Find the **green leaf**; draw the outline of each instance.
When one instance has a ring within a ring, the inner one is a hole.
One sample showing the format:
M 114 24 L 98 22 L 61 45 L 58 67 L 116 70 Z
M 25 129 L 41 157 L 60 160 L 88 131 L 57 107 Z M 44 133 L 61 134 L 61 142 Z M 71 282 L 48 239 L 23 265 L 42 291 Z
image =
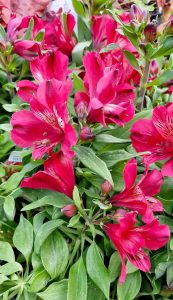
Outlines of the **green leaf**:
M 43 41 L 45 32 L 45 29 L 41 29 L 37 34 L 35 38 L 34 39 L 34 40 L 39 42 Z
M 95 173 L 104 179 L 109 181 L 112 185 L 112 186 L 114 185 L 113 182 L 111 174 L 106 165 L 105 162 L 98 158 L 92 149 L 82 146 L 76 146 L 75 145 L 74 150 L 79 160 L 87 167 Z
M 173 79 L 173 71 L 169 70 L 164 71 L 160 76 L 159 76 L 154 80 L 146 85 L 148 86 L 146 87 L 157 85 L 155 86 L 159 86 L 163 84 L 168 82 L 169 81 Z
M 40 253 L 39 252 L 41 246 L 48 237 L 53 231 L 64 223 L 64 221 L 62 220 L 52 220 L 47 222 L 42 225 L 41 226 L 36 235 L 35 240 L 34 246 L 36 253 Z
M 123 139 L 115 137 L 109 134 L 100 134 L 98 135 L 97 135 L 95 140 L 97 141 L 95 142 L 106 143 L 116 143 L 114 144 L 118 143 L 122 144 L 123 143 L 129 143 L 132 141 L 128 139 Z
M 28 283 L 30 284 L 29 289 L 28 287 L 29 292 L 31 292 L 35 293 L 41 290 L 46 287 L 47 284 L 50 279 L 50 277 L 48 273 L 42 268 L 40 268 L 35 270 L 34 270 L 30 279 Z
M 26 261 L 29 261 L 30 256 L 32 252 L 33 244 L 33 228 L 31 223 L 21 215 L 19 224 L 18 225 L 15 230 L 13 238 L 13 242 L 16 248 L 23 254 L 26 259 Z
M 73 197 L 74 203 L 78 209 L 78 211 L 79 211 L 81 215 L 85 217 L 85 214 L 82 207 L 81 202 L 80 196 L 79 193 L 77 186 L 75 186 L 73 192 Z
M 9 195 L 5 197 L 5 199 L 3 207 L 6 215 L 9 220 L 12 221 L 14 220 L 15 212 L 15 202 L 13 197 Z
M 172 263 L 167 267 L 166 276 L 166 281 L 168 286 L 171 287 L 172 287 L 173 281 L 173 263 Z
M 87 271 L 90 277 L 93 281 L 100 289 L 104 294 L 107 300 L 109 298 L 110 280 L 109 273 L 107 269 L 104 264 L 97 246 L 95 242 L 93 242 L 91 246 L 88 249 L 86 257 Z
M 124 50 L 123 53 L 125 54 L 126 58 L 133 67 L 138 71 L 140 71 L 140 68 L 137 60 L 135 56 L 130 52 L 126 50 Z
M 67 265 L 68 261 L 68 257 L 69 253 L 68 248 L 66 241 L 60 233 L 56 231 L 57 232 L 54 232 L 49 236 L 48 237 L 41 247 L 41 259 L 44 267 L 51 277 L 53 279 L 59 276 L 65 269 Z
M 17 104 L 5 104 L 3 105 L 2 105 L 4 109 L 8 112 L 15 112 L 19 110 L 20 110 L 20 106 Z
M 121 265 L 121 260 L 119 255 L 117 251 L 113 253 L 110 259 L 108 270 L 109 270 L 110 280 L 111 283 L 115 281 L 118 277 L 120 275 Z
M 133 154 L 128 152 L 123 149 L 119 149 L 121 150 L 108 151 L 100 155 L 100 157 L 104 162 L 105 160 L 105 162 L 108 167 L 112 167 L 113 166 L 117 163 L 123 161 L 128 160 L 134 157 L 139 156 L 139 153 Z
M 73 77 L 73 83 L 75 91 L 75 92 L 80 91 L 85 91 L 85 89 L 83 81 L 77 74 L 73 73 L 72 79 Z
M 20 172 L 12 174 L 8 180 L 3 183 L 2 183 L 0 187 L 8 192 L 15 190 L 19 185 L 24 176 L 24 173 Z
M 134 118 L 123 127 L 118 127 L 118 128 L 111 131 L 111 134 L 117 136 L 115 137 L 119 137 L 123 139 L 128 139 L 130 135 L 130 130 L 132 126 L 137 120 L 145 118 L 151 118 L 152 112 L 152 110 L 145 110 L 141 112 L 140 112 L 136 114 L 135 114 Z
M 86 300 L 87 298 L 87 276 L 85 267 L 82 256 L 80 257 L 78 261 L 70 268 L 69 276 L 68 289 L 67 300 Z
M 79 221 L 81 216 L 78 214 L 76 215 L 71 218 L 67 227 L 75 227 L 75 225 L 77 225 Z
M 83 54 L 85 49 L 89 47 L 91 45 L 91 41 L 82 41 L 84 42 L 77 43 L 75 47 L 73 49 L 72 54 L 72 58 L 73 62 L 75 62 L 77 66 L 83 65 L 82 64 L 82 60 Z
M 138 294 L 140 290 L 141 284 L 141 276 L 140 271 L 137 271 L 133 273 L 127 275 L 124 284 L 118 284 L 117 286 L 117 290 L 118 300 L 133 300 Z
M 0 43 L 3 44 L 6 42 L 6 32 L 3 26 L 1 24 L 0 27 Z
M 29 22 L 29 24 L 26 32 L 24 38 L 24 40 L 29 40 L 32 34 L 32 32 L 34 25 L 34 20 L 32 17 Z
M 60 208 L 66 205 L 70 204 L 74 203 L 73 202 L 70 198 L 65 195 L 61 193 L 55 192 L 51 193 L 51 191 L 50 190 L 50 195 L 44 197 L 26 206 L 21 210 L 24 211 L 35 209 L 39 207 L 41 207 L 49 205 L 59 208 Z
M 85 14 L 85 9 L 83 4 L 78 0 L 72 0 L 72 2 L 75 12 L 79 15 L 84 16 Z
M 161 56 L 166 56 L 171 54 L 172 53 L 173 43 L 173 36 L 167 36 L 163 42 L 162 46 L 158 49 L 152 54 L 151 59 L 157 58 Z
M 104 53 L 108 52 L 112 50 L 114 50 L 118 48 L 120 48 L 118 44 L 112 43 L 107 46 L 101 49 L 100 53 Z
M 19 263 L 15 262 L 9 262 L 7 263 L 2 266 L 0 266 L 0 273 L 3 275 L 7 276 L 13 274 L 17 272 L 22 272 L 22 270 L 23 270 L 21 265 Z
M 171 232 L 173 232 L 173 223 L 172 218 L 162 215 L 160 215 L 159 217 L 158 215 L 161 224 L 167 224 L 169 227 Z
M 11 246 L 8 242 L 2 241 L 0 241 L 0 260 L 2 260 L 8 262 L 14 262 L 15 260 L 15 258 L 13 250 Z
M 101 290 L 98 288 L 90 278 L 88 278 L 88 287 L 87 296 L 87 300 L 105 300 L 105 297 Z
M 165 274 L 167 267 L 172 263 L 170 262 L 160 262 L 162 263 L 158 263 L 155 269 L 155 278 L 156 280 L 163 276 Z
M 67 300 L 67 296 L 68 280 L 64 279 L 66 280 L 58 281 L 60 282 L 55 282 L 48 286 L 48 288 L 44 291 L 40 293 L 37 294 L 41 299 L 46 300 Z

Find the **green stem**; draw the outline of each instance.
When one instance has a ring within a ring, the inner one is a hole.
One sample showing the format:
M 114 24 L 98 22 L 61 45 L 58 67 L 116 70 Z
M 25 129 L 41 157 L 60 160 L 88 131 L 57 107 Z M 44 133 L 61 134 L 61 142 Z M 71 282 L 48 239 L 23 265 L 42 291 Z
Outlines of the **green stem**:
M 150 62 L 147 58 L 145 61 L 144 71 L 143 75 L 141 79 L 139 94 L 140 104 L 140 110 L 141 112 L 144 106 L 144 99 L 146 91 L 146 85 L 148 81 L 149 73 Z

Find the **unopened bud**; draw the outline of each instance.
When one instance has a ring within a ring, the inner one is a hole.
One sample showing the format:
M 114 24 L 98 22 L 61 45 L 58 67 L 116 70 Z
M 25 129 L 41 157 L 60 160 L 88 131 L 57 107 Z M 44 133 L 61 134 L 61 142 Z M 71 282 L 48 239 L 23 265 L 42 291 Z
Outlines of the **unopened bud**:
M 87 140 L 89 140 L 95 138 L 95 134 L 92 133 L 90 128 L 87 126 L 85 128 L 84 126 L 81 130 L 80 135 L 80 139 L 84 141 Z
M 77 210 L 76 206 L 74 204 L 70 204 L 65 206 L 61 209 L 61 211 L 63 214 L 64 215 L 67 217 L 71 218 L 72 217 L 76 214 Z
M 112 219 L 118 222 L 123 218 L 124 218 L 127 213 L 127 211 L 123 209 L 117 209 L 112 215 Z
M 101 190 L 103 194 L 107 194 L 111 192 L 112 188 L 112 186 L 110 182 L 106 180 L 101 184 Z
M 83 101 L 81 101 L 75 108 L 76 114 L 78 118 L 78 119 L 85 120 L 87 117 L 88 113 L 88 109 L 87 104 Z
M 153 60 L 150 64 L 150 71 L 151 75 L 156 76 L 158 72 L 159 66 L 156 60 Z
M 167 35 L 173 35 L 173 18 L 171 18 L 168 22 L 165 28 L 165 31 Z
M 133 24 L 134 22 L 138 24 L 142 23 L 143 22 L 147 22 L 148 18 L 148 16 L 147 11 L 142 11 L 139 6 L 138 6 L 134 4 L 133 4 L 130 9 L 130 14 L 129 12 L 130 20 Z
M 152 42 L 155 41 L 155 40 L 157 36 L 157 26 L 156 22 L 152 22 L 148 24 L 147 24 L 146 28 L 145 26 L 144 33 L 145 37 L 148 42 Z

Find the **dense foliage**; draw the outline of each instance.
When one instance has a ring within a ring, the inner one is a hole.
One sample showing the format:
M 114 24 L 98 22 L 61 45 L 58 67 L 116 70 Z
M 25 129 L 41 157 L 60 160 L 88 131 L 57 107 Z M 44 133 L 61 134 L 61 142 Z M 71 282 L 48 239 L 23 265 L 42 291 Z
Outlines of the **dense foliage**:
M 173 93 L 173 20 L 171 16 L 162 18 L 154 9 L 152 1 L 135 1 L 133 5 L 119 1 L 108 1 L 98 0 L 92 1 L 72 0 L 77 15 L 77 21 L 70 12 L 48 12 L 41 17 L 37 15 L 21 17 L 12 14 L 8 23 L 0 26 L 0 100 L 1 106 L 0 129 L 0 277 L 0 299 L 37 300 L 116 300 L 150 299 L 161 300 L 172 299 L 173 291 L 173 240 L 170 235 L 173 230 Z

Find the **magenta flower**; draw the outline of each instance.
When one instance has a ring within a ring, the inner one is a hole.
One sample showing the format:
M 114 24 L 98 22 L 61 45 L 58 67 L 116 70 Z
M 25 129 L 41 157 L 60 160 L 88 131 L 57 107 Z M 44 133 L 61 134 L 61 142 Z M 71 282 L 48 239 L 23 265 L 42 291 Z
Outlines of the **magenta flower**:
M 71 81 L 61 82 L 54 79 L 50 81 L 42 82 L 39 86 L 37 92 L 37 97 L 30 100 L 30 111 L 26 110 L 22 110 L 17 112 L 12 115 L 11 123 L 13 127 L 11 133 L 11 137 L 15 144 L 22 148 L 29 147 L 33 147 L 33 155 L 34 159 L 38 159 L 42 157 L 45 153 L 49 153 L 53 148 L 56 145 L 61 143 L 61 148 L 64 153 L 68 153 L 70 149 L 76 142 L 76 136 L 74 128 L 68 123 L 67 104 L 68 97 L 71 90 Z
M 129 40 L 122 34 L 118 31 L 120 31 L 119 24 L 112 18 L 108 15 L 102 15 L 98 16 L 93 16 L 92 19 L 92 29 L 91 27 L 92 32 L 94 48 L 96 50 L 100 50 L 110 44 L 113 43 L 117 44 L 118 46 L 117 50 L 119 51 L 119 49 L 123 50 L 127 50 L 131 52 L 136 52 L 136 50 Z M 123 13 L 122 19 L 124 23 L 129 22 L 129 15 L 124 15 Z
M 104 230 L 107 235 L 110 239 L 118 251 L 121 258 L 122 264 L 122 268 L 120 278 L 120 283 L 124 283 L 126 276 L 126 270 L 125 259 L 129 260 L 136 268 L 142 270 L 140 271 L 149 272 L 150 268 L 150 261 L 148 257 L 143 249 L 156 250 L 164 246 L 168 242 L 170 235 L 169 227 L 166 225 L 160 225 L 158 220 L 154 219 L 151 223 L 139 227 L 135 227 L 136 219 L 136 213 L 129 212 L 124 216 L 126 217 L 121 218 L 119 224 L 104 224 Z
M 134 114 L 134 101 L 135 97 L 134 88 L 129 84 L 123 81 L 122 82 L 123 70 L 122 64 L 107 67 L 104 61 L 98 53 L 94 52 L 90 52 L 85 55 L 83 61 L 85 69 L 86 74 L 84 80 L 86 92 L 80 92 L 76 93 L 75 98 L 75 108 L 77 115 L 81 107 L 85 108 L 87 118 L 89 122 L 100 123 L 104 126 L 106 126 L 106 123 L 114 123 L 118 125 L 123 125 L 132 119 Z
M 42 44 L 44 49 L 56 49 L 69 56 L 70 56 L 74 47 L 76 43 L 76 39 L 73 36 L 73 32 L 75 25 L 75 20 L 72 14 L 68 13 L 67 12 L 66 18 L 64 18 L 62 13 L 60 11 L 60 13 L 53 15 L 51 19 L 46 20 L 44 23 L 45 34 L 44 39 Z
M 36 173 L 31 177 L 30 178 L 26 178 L 22 181 L 21 186 L 22 188 L 43 189 L 53 190 L 59 192 L 63 193 L 71 198 L 75 183 L 74 168 L 73 170 L 72 156 L 70 155 L 64 155 L 63 152 L 58 152 L 60 153 L 54 154 L 44 163 L 44 171 L 40 171 Z
M 13 51 L 24 59 L 30 61 L 34 60 L 34 58 L 38 56 L 41 52 L 40 51 L 40 43 L 38 42 L 27 40 L 20 40 L 22 41 L 15 42 L 13 46 Z
M 18 96 L 23 100 L 27 102 L 31 102 L 29 101 L 34 97 L 35 97 L 38 86 L 38 84 L 35 84 L 46 80 L 50 80 L 54 78 L 60 81 L 64 81 L 68 78 L 67 77 L 70 72 L 68 69 L 68 57 L 60 52 L 61 51 L 53 51 L 51 52 L 46 54 L 39 57 L 38 57 L 31 62 L 30 65 L 31 72 L 36 82 L 36 83 L 31 82 L 30 80 L 22 80 L 17 83 L 18 92 Z
M 173 131 L 172 127 L 173 119 L 173 104 L 170 103 L 166 106 L 159 106 L 154 108 L 153 112 L 152 119 L 142 119 L 135 122 L 132 127 L 131 132 L 131 138 L 133 146 L 137 152 L 146 151 L 150 153 L 143 156 L 143 163 L 147 166 L 155 162 L 163 160 L 168 159 L 168 160 L 164 165 L 162 169 L 162 174 L 165 176 L 173 176 Z
M 141 178 L 138 183 L 135 183 L 137 178 L 137 163 L 135 159 L 131 159 L 126 165 L 123 172 L 124 180 L 125 187 L 123 191 L 113 196 L 110 200 L 113 206 L 117 206 L 127 208 L 131 210 L 135 211 L 142 215 L 143 221 L 147 223 L 152 221 L 154 219 L 153 212 L 158 212 L 163 211 L 163 207 L 160 201 L 153 197 L 155 194 L 159 193 L 163 180 L 162 173 L 155 169 L 148 173 L 145 173 Z

